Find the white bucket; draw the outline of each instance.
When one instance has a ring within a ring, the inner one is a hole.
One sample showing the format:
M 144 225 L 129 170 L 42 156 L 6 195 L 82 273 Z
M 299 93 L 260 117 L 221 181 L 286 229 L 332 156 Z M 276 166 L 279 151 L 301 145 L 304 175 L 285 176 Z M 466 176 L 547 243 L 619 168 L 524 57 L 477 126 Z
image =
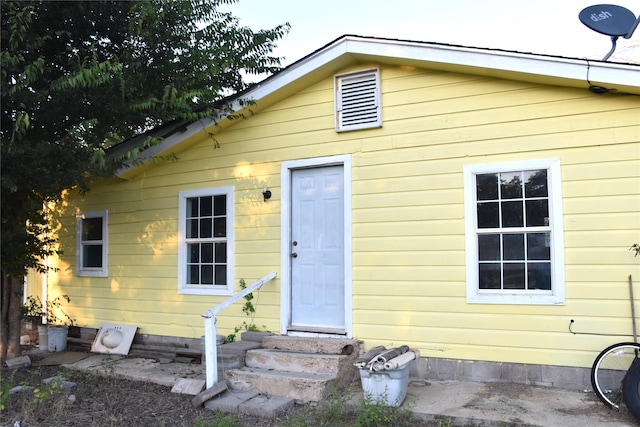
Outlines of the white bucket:
M 57 326 L 53 327 L 49 327 L 48 332 L 48 351 L 53 352 L 60 352 L 66 350 L 67 344 L 68 328 L 65 326 Z
M 48 351 L 48 327 L 45 325 L 40 325 L 42 326 L 38 326 L 38 337 L 39 349 L 42 350 Z

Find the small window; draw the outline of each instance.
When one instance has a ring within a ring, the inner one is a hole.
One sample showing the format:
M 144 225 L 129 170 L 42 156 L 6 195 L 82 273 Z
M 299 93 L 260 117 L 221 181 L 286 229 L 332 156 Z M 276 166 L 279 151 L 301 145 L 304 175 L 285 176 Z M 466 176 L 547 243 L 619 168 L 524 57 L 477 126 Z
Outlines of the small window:
M 339 75 L 335 76 L 335 103 L 336 131 L 339 132 L 378 127 L 382 126 L 381 111 L 379 70 L 374 69 L 358 72 Z
M 478 303 L 533 304 L 564 304 L 564 286 L 563 235 L 560 187 L 560 168 L 558 159 L 465 167 L 465 210 L 467 253 L 467 301 Z
M 179 202 L 179 227 L 178 268 L 179 292 L 184 294 L 229 295 L 233 293 L 233 190 L 230 186 L 225 188 L 207 189 L 181 192 Z
M 96 211 L 92 212 L 78 213 L 76 223 L 76 271 L 78 276 L 86 276 L 107 277 L 107 211 Z

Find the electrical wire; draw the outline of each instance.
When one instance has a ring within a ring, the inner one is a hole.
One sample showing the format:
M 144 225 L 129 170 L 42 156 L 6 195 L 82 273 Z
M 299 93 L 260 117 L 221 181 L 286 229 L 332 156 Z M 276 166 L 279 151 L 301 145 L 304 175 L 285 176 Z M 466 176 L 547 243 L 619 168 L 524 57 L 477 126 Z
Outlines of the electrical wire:
M 612 336 L 629 337 L 633 335 L 627 334 L 621 334 L 601 333 L 580 332 L 575 332 L 572 330 L 572 326 L 575 321 L 572 318 L 570 321 L 569 328 L 568 328 L 571 333 L 575 335 L 580 335 L 601 336 Z

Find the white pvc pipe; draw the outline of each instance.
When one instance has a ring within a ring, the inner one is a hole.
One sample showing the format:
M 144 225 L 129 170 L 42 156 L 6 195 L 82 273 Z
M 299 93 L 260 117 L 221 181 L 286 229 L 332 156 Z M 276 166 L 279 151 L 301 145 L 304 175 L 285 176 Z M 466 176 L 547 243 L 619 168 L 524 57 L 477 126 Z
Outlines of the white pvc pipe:
M 384 364 L 384 370 L 394 370 L 399 369 L 403 367 L 412 361 L 416 358 L 416 353 L 412 351 L 407 352 L 395 358 L 390 360 Z

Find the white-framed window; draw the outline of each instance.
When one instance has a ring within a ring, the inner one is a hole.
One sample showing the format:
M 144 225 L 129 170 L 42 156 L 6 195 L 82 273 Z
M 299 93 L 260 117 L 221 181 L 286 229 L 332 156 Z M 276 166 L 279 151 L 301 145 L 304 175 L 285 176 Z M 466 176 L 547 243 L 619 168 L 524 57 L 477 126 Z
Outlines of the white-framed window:
M 335 92 L 335 128 L 337 132 L 379 127 L 382 127 L 382 112 L 380 98 L 380 78 L 378 68 L 348 73 L 335 76 L 334 84 Z
M 178 290 L 181 294 L 222 295 L 232 295 L 233 288 L 233 186 L 216 188 L 182 191 L 179 195 Z
M 106 277 L 108 273 L 107 265 L 108 233 L 107 227 L 108 223 L 108 211 L 102 209 L 101 211 L 81 212 L 76 215 L 76 274 L 79 276 L 85 276 Z
M 467 303 L 564 305 L 565 301 L 564 266 L 564 254 L 560 165 L 559 159 L 536 160 L 468 166 L 464 166 L 464 182 L 467 278 Z

